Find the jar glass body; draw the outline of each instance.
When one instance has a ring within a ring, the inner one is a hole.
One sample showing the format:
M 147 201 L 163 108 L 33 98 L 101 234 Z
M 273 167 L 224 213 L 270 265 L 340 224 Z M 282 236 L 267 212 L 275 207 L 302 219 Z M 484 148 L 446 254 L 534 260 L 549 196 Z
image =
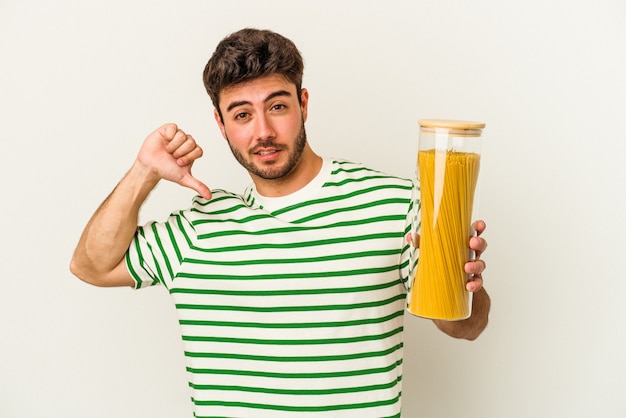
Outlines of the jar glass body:
M 469 246 L 469 239 L 475 232 L 472 225 L 477 212 L 478 200 L 476 195 L 480 165 L 481 134 L 484 123 L 476 122 L 441 120 L 420 121 L 420 131 L 417 161 L 417 172 L 420 188 L 419 258 L 410 289 L 407 308 L 412 314 L 432 319 L 453 320 L 463 320 L 471 315 L 472 294 L 465 289 L 469 276 L 464 269 L 465 263 L 475 257 Z

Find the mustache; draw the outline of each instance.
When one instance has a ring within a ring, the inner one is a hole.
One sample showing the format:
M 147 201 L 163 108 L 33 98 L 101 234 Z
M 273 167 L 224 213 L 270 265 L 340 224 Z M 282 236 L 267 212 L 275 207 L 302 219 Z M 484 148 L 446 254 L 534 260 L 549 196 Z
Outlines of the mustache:
M 282 150 L 287 148 L 285 145 L 281 144 L 276 144 L 274 141 L 270 140 L 264 140 L 264 141 L 257 143 L 250 151 L 250 153 L 255 153 L 260 151 L 264 149 L 271 148 L 277 150 Z

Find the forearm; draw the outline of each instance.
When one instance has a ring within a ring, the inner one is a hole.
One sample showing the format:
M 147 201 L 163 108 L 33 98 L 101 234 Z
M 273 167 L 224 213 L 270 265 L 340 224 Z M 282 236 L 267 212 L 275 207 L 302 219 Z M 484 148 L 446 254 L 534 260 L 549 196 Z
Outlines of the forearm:
M 113 271 L 120 265 L 136 231 L 138 220 L 139 209 L 151 191 L 159 181 L 157 176 L 147 168 L 136 163 L 97 210 L 88 223 L 83 232 L 73 256 L 70 267 L 73 274 L 85 281 L 92 284 L 105 286 L 110 285 L 116 285 L 114 278 L 110 278 Z
M 443 332 L 453 337 L 470 340 L 475 340 L 483 331 L 487 327 L 491 303 L 490 298 L 485 289 L 483 288 L 473 294 L 472 309 L 472 313 L 470 317 L 464 320 L 458 321 L 452 321 L 434 320 L 435 325 Z

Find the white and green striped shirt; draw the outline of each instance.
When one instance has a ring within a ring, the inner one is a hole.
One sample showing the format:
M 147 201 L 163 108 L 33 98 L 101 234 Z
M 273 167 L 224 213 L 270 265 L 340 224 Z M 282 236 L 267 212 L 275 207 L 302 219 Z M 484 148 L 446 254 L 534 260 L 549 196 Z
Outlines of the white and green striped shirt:
M 165 223 L 150 223 L 140 228 L 127 254 L 127 264 L 138 289 L 160 283 L 169 290 L 178 312 L 196 417 L 399 417 L 402 379 L 403 325 L 407 281 L 414 264 L 412 252 L 404 237 L 414 226 L 415 189 L 412 182 L 344 161 L 325 160 L 320 174 L 302 189 L 287 197 L 263 198 L 250 186 L 243 196 L 215 189 L 211 201 L 196 197 L 191 208 L 172 214 Z

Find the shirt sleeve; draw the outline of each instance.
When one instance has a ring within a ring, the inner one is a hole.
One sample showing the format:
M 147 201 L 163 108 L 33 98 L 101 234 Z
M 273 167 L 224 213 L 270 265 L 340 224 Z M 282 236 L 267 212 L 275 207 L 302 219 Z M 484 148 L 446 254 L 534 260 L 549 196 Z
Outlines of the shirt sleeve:
M 183 255 L 189 247 L 188 233 L 190 229 L 190 225 L 182 213 L 177 213 L 170 216 L 167 221 L 162 223 L 150 222 L 138 228 L 126 254 L 126 263 L 128 270 L 135 282 L 135 288 L 140 289 L 159 284 L 169 287 L 176 276 L 183 260 Z
M 414 237 L 419 233 L 420 225 L 420 207 L 421 209 L 419 182 L 414 179 L 410 200 L 409 207 L 406 216 L 404 235 L 410 234 Z M 419 249 L 414 246 L 407 243 L 405 238 L 405 244 L 402 251 L 402 277 L 407 291 L 410 291 L 417 266 L 419 255 Z

